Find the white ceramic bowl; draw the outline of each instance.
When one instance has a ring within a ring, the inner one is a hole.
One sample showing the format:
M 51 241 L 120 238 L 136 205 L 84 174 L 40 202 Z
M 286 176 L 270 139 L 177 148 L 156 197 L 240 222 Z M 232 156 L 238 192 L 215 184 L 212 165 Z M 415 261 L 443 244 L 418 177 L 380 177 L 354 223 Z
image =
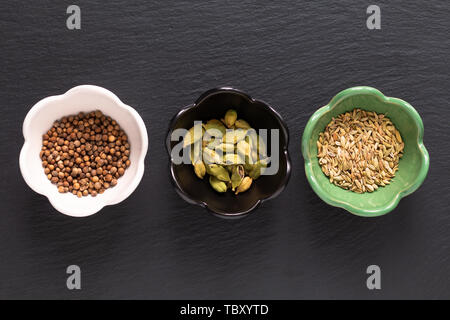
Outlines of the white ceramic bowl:
M 31 189 L 38 193 L 46 196 L 55 209 L 62 213 L 70 216 L 79 217 L 89 216 L 101 210 L 104 206 L 116 204 L 124 200 L 135 190 L 142 178 L 144 171 L 144 160 L 148 146 L 148 138 L 145 124 L 137 112 L 131 107 L 122 103 L 118 97 L 111 92 L 101 87 L 90 85 L 82 85 L 71 89 L 62 95 L 47 97 L 35 104 L 28 113 L 23 124 L 23 133 L 25 141 L 20 154 L 20 169 L 24 179 Z M 89 112 L 95 110 L 100 110 L 105 114 L 115 119 L 127 135 L 130 143 L 130 158 L 131 164 L 122 177 L 118 179 L 118 184 L 95 197 L 89 196 L 78 198 L 70 193 L 59 193 L 56 186 L 47 179 L 39 155 L 42 145 L 42 135 L 51 128 L 54 121 L 68 115 L 76 114 L 80 112 Z

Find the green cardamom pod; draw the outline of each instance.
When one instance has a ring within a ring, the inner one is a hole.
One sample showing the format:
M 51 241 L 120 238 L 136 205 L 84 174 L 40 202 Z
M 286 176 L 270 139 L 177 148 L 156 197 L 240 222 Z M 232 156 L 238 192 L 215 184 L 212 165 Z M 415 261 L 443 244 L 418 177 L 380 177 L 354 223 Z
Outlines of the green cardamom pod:
M 234 144 L 221 143 L 215 147 L 215 150 L 219 150 L 220 151 L 223 153 L 233 153 L 235 148 Z
M 258 152 L 258 135 L 257 135 L 255 130 L 254 129 L 250 129 L 247 133 L 246 140 L 245 138 L 246 141 L 249 145 L 250 150 L 249 151 L 249 155 L 251 158 L 251 163 L 255 163 L 258 159 L 257 150 Z
M 247 191 L 250 187 L 252 183 L 252 179 L 249 177 L 247 176 L 243 178 L 240 184 L 236 189 L 235 195 L 236 194 L 241 193 Z
M 244 170 L 248 173 L 252 171 L 255 165 L 254 163 L 250 163 L 246 161 L 243 166 L 244 166 Z
M 231 181 L 232 191 L 235 191 L 236 187 L 238 187 L 243 179 L 245 175 L 245 170 L 243 166 L 241 165 L 236 165 L 238 166 L 233 166 L 231 178 Z
M 209 175 L 214 176 L 218 179 L 226 182 L 230 181 L 230 176 L 228 171 L 222 166 L 215 164 L 207 164 L 206 167 L 206 171 Z
M 264 139 L 259 136 L 254 129 L 249 129 L 247 132 L 246 141 L 250 144 L 250 148 L 254 151 L 258 152 L 257 153 L 263 157 L 265 157 L 267 153 L 266 145 L 265 144 Z
M 214 176 L 211 175 L 209 178 L 210 185 L 214 188 L 213 189 L 220 193 L 223 193 L 227 191 L 227 187 L 228 188 L 226 183 L 218 179 Z
M 267 167 L 270 162 L 270 158 L 268 157 L 264 158 L 259 160 L 262 166 L 262 167 L 267 168 Z
M 193 164 L 201 160 L 202 147 L 200 141 L 199 141 L 190 146 L 190 159 L 192 164 Z
M 250 177 L 254 180 L 256 180 L 263 172 L 265 168 L 261 162 L 262 161 L 258 161 L 254 166 L 252 170 L 249 173 L 249 177 Z
M 194 164 L 194 171 L 197 176 L 202 180 L 206 173 L 206 168 L 203 162 L 201 161 L 199 161 Z
M 242 129 L 249 129 L 251 128 L 249 124 L 249 123 L 242 119 L 238 119 L 234 124 L 235 128 Z
M 240 140 L 237 145 L 237 149 L 238 153 L 242 156 L 248 156 L 250 153 L 250 145 L 244 140 Z
M 204 139 L 203 143 L 204 142 L 203 146 L 214 150 L 216 147 L 222 144 L 222 140 L 223 139 L 219 138 L 212 137 L 212 138 L 205 141 Z
M 225 136 L 226 131 L 226 127 L 224 126 L 222 122 L 216 119 L 211 119 L 213 120 L 209 120 L 204 126 L 205 130 L 212 136 L 219 137 L 219 138 L 223 137 L 224 134 Z
M 247 130 L 242 129 L 238 129 L 234 130 L 228 129 L 224 137 L 223 138 L 223 142 L 229 144 L 236 144 L 240 141 L 245 139 L 247 132 Z
M 267 151 L 265 143 L 263 139 L 259 136 L 258 137 L 258 154 L 260 158 L 262 157 L 266 157 L 267 155 Z
M 256 163 L 259 159 L 257 151 L 253 150 L 250 155 L 251 159 L 253 163 Z
M 224 118 L 225 123 L 228 128 L 230 128 L 233 126 L 237 119 L 237 113 L 235 110 L 231 109 L 227 111 Z
M 223 160 L 224 164 L 229 165 L 243 164 L 244 162 L 241 157 L 238 154 L 228 153 L 226 155 L 225 153 Z
M 204 132 L 204 130 L 201 124 L 197 124 L 188 131 L 185 136 L 183 140 L 183 147 L 185 147 L 202 139 Z
M 222 158 L 218 153 L 213 150 L 212 150 L 207 147 L 206 146 L 203 150 L 203 159 L 206 164 L 218 164 L 222 163 Z

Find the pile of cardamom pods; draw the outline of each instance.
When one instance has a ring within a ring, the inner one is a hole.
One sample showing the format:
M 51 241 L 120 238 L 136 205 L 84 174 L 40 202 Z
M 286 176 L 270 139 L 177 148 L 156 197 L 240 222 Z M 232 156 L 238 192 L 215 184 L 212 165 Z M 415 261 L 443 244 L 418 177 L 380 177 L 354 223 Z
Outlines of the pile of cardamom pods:
M 201 122 L 196 123 L 184 136 L 184 148 L 189 147 L 190 159 L 193 166 L 195 174 L 201 179 L 205 178 L 206 172 L 209 176 L 209 184 L 218 192 L 223 193 L 230 189 L 237 194 L 247 191 L 255 180 L 263 173 L 269 162 L 266 151 L 266 146 L 262 138 L 257 134 L 255 129 L 251 128 L 248 122 L 238 118 L 235 110 L 229 109 L 222 120 L 212 119 L 205 123 Z

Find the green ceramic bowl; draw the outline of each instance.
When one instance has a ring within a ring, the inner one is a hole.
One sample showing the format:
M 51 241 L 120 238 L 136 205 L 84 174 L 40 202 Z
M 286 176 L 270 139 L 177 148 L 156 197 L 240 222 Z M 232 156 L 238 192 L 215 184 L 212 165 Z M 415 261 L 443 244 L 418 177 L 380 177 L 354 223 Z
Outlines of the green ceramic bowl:
M 393 210 L 398 204 L 400 199 L 410 194 L 419 188 L 426 176 L 429 168 L 429 155 L 423 143 L 423 136 L 424 130 L 422 121 L 416 110 L 408 103 L 400 99 L 384 96 L 379 90 L 369 87 L 354 87 L 345 90 L 336 95 L 327 105 L 317 110 L 310 118 L 305 128 L 302 140 L 302 151 L 305 162 L 305 170 L 308 181 L 318 196 L 327 203 L 333 206 L 340 207 L 356 215 L 368 217 L 380 216 Z M 386 114 L 391 120 L 400 132 L 405 144 L 403 156 L 400 160 L 398 170 L 390 185 L 380 188 L 374 192 L 361 194 L 346 190 L 332 184 L 321 170 L 317 157 L 317 147 L 316 143 L 319 133 L 323 131 L 332 118 L 355 108 Z

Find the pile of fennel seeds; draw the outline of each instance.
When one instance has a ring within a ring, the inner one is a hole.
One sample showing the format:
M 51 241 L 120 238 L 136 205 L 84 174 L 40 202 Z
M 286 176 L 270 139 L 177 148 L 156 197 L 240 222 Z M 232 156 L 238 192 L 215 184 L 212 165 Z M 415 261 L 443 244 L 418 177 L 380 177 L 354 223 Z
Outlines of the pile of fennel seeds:
M 388 185 L 398 169 L 399 160 L 403 155 L 404 143 L 399 132 L 387 116 L 359 109 L 354 110 L 341 114 L 332 120 L 320 134 L 317 143 L 319 163 L 324 174 L 328 177 L 330 182 L 342 188 L 359 193 L 372 192 L 383 186 Z

